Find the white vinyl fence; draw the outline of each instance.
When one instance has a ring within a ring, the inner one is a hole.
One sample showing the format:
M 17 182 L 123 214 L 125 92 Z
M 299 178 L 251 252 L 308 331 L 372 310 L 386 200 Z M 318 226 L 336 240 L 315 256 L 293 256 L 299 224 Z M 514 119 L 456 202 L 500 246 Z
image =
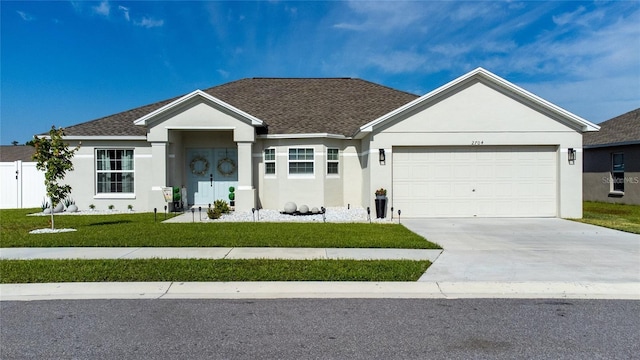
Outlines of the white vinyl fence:
M 16 161 L 14 162 L 0 162 L 0 208 L 4 209 L 15 208 L 39 208 L 46 196 L 46 191 L 44 183 L 44 173 L 36 169 L 36 162 L 31 162 Z

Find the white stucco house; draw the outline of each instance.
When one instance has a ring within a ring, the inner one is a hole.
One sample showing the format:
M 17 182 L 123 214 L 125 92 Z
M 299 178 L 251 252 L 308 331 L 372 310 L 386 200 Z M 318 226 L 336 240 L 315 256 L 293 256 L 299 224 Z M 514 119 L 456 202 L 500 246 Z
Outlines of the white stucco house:
M 363 80 L 350 78 L 257 78 L 240 80 L 65 128 L 66 138 L 70 145 L 83 144 L 74 159 L 75 170 L 67 175 L 66 182 L 73 187 L 72 196 L 81 208 L 93 203 L 99 209 L 111 205 L 124 210 L 130 203 L 137 211 L 161 209 L 165 204 L 161 189 L 167 186 L 185 187 L 188 205 L 207 205 L 217 199 L 228 199 L 229 187 L 234 186 L 236 211 L 249 211 L 255 207 L 281 209 L 289 201 L 314 207 L 351 206 L 374 207 L 374 191 L 379 188 L 387 188 L 388 206 L 402 210 L 402 217 L 582 217 L 582 133 L 598 130 L 598 126 L 530 93 L 482 68 L 478 68 L 420 97 Z

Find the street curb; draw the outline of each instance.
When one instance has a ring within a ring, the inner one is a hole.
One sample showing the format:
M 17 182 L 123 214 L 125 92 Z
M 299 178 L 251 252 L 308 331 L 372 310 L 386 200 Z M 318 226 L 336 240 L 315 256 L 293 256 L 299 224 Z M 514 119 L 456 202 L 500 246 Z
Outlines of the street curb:
M 108 282 L 106 283 L 57 283 L 35 284 L 0 284 L 0 301 L 72 300 L 105 299 L 279 299 L 310 298 L 329 299 L 333 298 L 440 299 L 490 298 L 505 299 L 599 299 L 640 300 L 640 282 L 616 283 L 549 282 Z

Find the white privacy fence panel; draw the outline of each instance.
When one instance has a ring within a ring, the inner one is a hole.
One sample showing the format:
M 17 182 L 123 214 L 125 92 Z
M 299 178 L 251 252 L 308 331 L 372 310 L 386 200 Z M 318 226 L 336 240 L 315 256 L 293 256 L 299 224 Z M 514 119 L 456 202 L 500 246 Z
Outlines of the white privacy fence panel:
M 14 162 L 4 162 L 0 163 L 0 208 L 6 209 L 9 208 L 27 208 L 40 207 L 44 198 L 46 197 L 46 190 L 44 184 L 44 173 L 36 169 L 36 162 L 29 162 L 16 161 Z

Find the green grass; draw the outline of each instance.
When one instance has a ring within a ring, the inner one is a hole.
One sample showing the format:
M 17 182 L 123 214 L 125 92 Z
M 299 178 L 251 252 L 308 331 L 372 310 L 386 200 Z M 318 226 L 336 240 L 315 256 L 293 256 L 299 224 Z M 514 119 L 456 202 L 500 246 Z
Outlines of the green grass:
M 633 233 L 640 234 L 640 206 L 634 205 L 615 204 L 598 202 L 583 202 L 583 218 L 574 220 L 581 222 L 605 227 Z
M 369 260 L 365 261 L 345 260 L 265 260 L 261 259 L 243 260 L 221 260 L 148 259 L 144 260 L 0 260 L 0 283 L 31 283 L 76 282 L 189 281 L 417 281 L 430 265 L 429 261 L 391 260 Z
M 48 227 L 49 216 L 26 216 L 40 210 L 36 209 L 12 209 L 0 211 L 0 247 L 177 247 L 300 247 L 323 248 L 327 247 L 348 248 L 415 248 L 420 249 L 441 248 L 437 245 L 429 242 L 422 237 L 397 224 L 335 223 L 220 223 L 213 222 L 201 223 L 166 223 L 154 222 L 154 213 L 143 213 L 81 216 L 65 215 L 55 216 L 55 228 L 72 228 L 78 231 L 55 234 L 29 234 L 29 231 Z M 158 219 L 164 219 L 164 214 L 159 214 Z

